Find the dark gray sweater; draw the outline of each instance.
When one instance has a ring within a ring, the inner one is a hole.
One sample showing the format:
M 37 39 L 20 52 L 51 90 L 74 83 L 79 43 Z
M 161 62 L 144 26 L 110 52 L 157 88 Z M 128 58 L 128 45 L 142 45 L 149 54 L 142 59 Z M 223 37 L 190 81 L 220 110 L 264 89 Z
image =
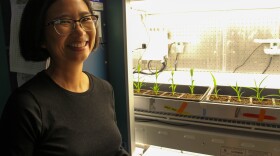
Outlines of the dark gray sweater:
M 0 155 L 27 156 L 115 156 L 120 155 L 124 156 L 128 155 L 126 151 L 121 148 L 121 136 L 117 127 L 115 115 L 113 90 L 110 84 L 107 82 L 87 73 L 90 80 L 90 89 L 83 93 L 73 93 L 62 88 L 52 81 L 43 70 L 29 81 L 15 91 L 10 97 L 6 105 L 1 118 L 0 127 Z

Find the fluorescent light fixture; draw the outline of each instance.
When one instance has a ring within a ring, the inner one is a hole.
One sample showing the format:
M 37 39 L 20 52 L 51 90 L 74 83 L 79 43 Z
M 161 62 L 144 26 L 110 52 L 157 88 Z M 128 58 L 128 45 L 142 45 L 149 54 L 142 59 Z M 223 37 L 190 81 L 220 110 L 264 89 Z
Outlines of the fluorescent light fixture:
M 195 0 L 138 0 L 134 1 L 132 0 L 131 2 L 132 8 L 153 13 L 161 12 L 175 12 L 194 11 L 198 11 L 229 10 L 233 10 L 254 9 L 263 9 L 276 8 L 280 8 L 280 1 L 278 0 L 256 0 L 252 1 L 246 0 Z

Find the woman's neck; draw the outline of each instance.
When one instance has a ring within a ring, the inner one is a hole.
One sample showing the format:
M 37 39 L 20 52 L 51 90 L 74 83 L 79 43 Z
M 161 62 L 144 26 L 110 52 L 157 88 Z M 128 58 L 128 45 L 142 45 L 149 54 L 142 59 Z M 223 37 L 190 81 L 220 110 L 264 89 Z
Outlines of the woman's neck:
M 63 66 L 64 68 L 60 68 L 51 64 L 47 70 L 46 71 L 46 72 L 54 82 L 63 88 L 70 91 L 75 92 L 84 92 L 88 90 L 89 88 L 89 79 L 87 75 L 82 71 L 82 66 L 80 67 L 75 67 L 77 68 L 70 67 L 66 68 Z

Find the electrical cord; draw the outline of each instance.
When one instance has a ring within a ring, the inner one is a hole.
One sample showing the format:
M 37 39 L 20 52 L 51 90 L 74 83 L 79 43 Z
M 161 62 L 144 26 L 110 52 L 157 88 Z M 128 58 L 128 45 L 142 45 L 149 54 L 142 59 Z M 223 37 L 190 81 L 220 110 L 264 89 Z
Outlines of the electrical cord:
M 150 72 L 150 73 L 145 72 L 141 71 L 140 72 L 141 74 L 148 75 L 155 75 L 156 73 L 157 72 L 153 72 L 151 68 L 151 64 L 152 60 L 151 59 L 148 63 L 148 68 Z M 162 65 L 161 69 L 158 70 L 158 73 L 162 72 L 166 67 L 167 65 L 167 59 L 165 56 L 164 61 L 163 63 L 162 61 Z M 134 73 L 138 73 L 139 72 L 135 70 L 133 73 L 134 75 Z
M 256 51 L 257 49 L 263 45 L 264 44 L 261 44 L 257 47 L 253 50 L 253 51 L 246 59 L 242 64 L 234 69 L 233 73 L 235 73 L 237 69 L 238 69 L 244 65 L 245 65 L 245 64 L 249 59 Z
M 272 57 L 273 58 L 271 55 L 269 62 L 267 66 L 262 73 L 263 75 L 265 73 L 270 66 L 272 61 Z
M 176 53 L 176 57 L 174 65 L 175 67 L 175 71 L 177 71 L 177 66 L 179 53 Z
M 177 66 L 179 53 L 176 53 L 176 56 L 174 64 L 175 68 L 175 71 L 177 71 Z M 177 42 L 172 42 L 169 47 L 168 50 L 169 54 L 170 53 L 172 46 Z
M 152 70 L 151 64 L 153 60 L 149 60 L 148 63 L 148 70 L 151 72 L 149 73 L 141 71 L 140 73 L 146 75 L 154 75 L 157 73 L 153 71 Z M 167 59 L 168 58 L 164 57 L 164 62 L 163 60 L 162 65 L 161 70 L 160 68 L 157 72 L 159 73 L 166 69 L 167 65 Z M 142 49 L 146 49 L 147 44 L 144 48 L 142 44 L 142 48 L 139 48 L 135 50 Z M 142 60 L 142 56 L 138 59 L 138 63 Z M 172 45 L 169 47 L 168 52 L 170 51 L 170 47 L 176 42 L 170 44 Z M 133 73 L 134 75 L 134 73 L 138 73 L 139 72 L 135 70 Z

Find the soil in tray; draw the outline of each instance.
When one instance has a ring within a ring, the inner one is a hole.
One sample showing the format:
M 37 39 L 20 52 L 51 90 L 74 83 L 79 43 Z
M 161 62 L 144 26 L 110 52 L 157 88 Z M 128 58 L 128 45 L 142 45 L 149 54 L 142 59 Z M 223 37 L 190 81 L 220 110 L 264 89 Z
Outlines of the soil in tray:
M 173 98 L 177 98 L 189 100 L 195 100 L 200 101 L 203 96 L 202 94 L 198 94 L 182 93 L 175 93 L 174 95 L 170 92 L 168 92 L 158 91 L 157 95 L 153 90 L 141 89 L 139 93 L 138 93 L 136 89 L 134 89 L 134 94 L 150 96 L 167 97 Z
M 134 94 L 143 94 L 147 92 L 150 92 L 151 90 L 144 89 L 140 89 L 140 92 L 137 92 L 137 89 L 134 89 Z
M 173 94 L 170 92 L 166 92 L 160 96 L 175 98 L 179 98 L 182 94 L 181 93 L 177 93 Z
M 227 96 L 219 95 L 217 99 L 214 94 L 209 97 L 210 102 L 211 101 L 223 103 L 231 103 L 242 104 L 247 105 L 245 104 L 249 105 L 253 104 L 254 105 L 267 105 L 265 106 L 273 105 L 273 103 L 272 99 L 264 99 L 263 101 L 259 101 L 255 98 L 252 98 L 252 100 L 250 100 L 250 97 L 241 97 L 241 101 L 238 101 L 238 98 L 234 96 L 233 97 L 229 96 Z M 280 105 L 280 100 L 279 103 Z
M 203 95 L 201 94 L 194 94 L 187 93 L 183 94 L 180 98 L 181 98 L 193 100 L 201 100 L 201 99 Z
M 153 96 L 161 96 L 161 94 L 166 93 L 162 91 L 158 91 L 157 95 L 153 90 L 143 89 L 141 89 L 140 92 L 136 92 L 138 91 L 135 89 L 134 90 L 134 94 L 138 95 Z
M 275 104 L 276 106 L 280 106 L 280 99 L 275 99 Z
M 217 97 L 214 95 L 210 95 L 209 100 L 211 101 L 223 103 L 229 102 L 229 96 L 218 95 L 218 97 Z
M 144 93 L 144 95 L 158 96 L 159 96 L 165 92 L 162 91 L 158 91 L 157 95 L 153 90 L 151 90 L 149 91 Z
M 232 103 L 245 104 L 250 104 L 251 102 L 250 103 L 250 98 L 246 97 L 241 97 L 239 102 L 237 97 L 231 97 L 230 102 Z
M 252 102 L 253 104 L 264 105 L 273 105 L 273 103 L 272 99 L 263 99 L 262 101 L 258 101 L 256 98 L 252 98 Z

